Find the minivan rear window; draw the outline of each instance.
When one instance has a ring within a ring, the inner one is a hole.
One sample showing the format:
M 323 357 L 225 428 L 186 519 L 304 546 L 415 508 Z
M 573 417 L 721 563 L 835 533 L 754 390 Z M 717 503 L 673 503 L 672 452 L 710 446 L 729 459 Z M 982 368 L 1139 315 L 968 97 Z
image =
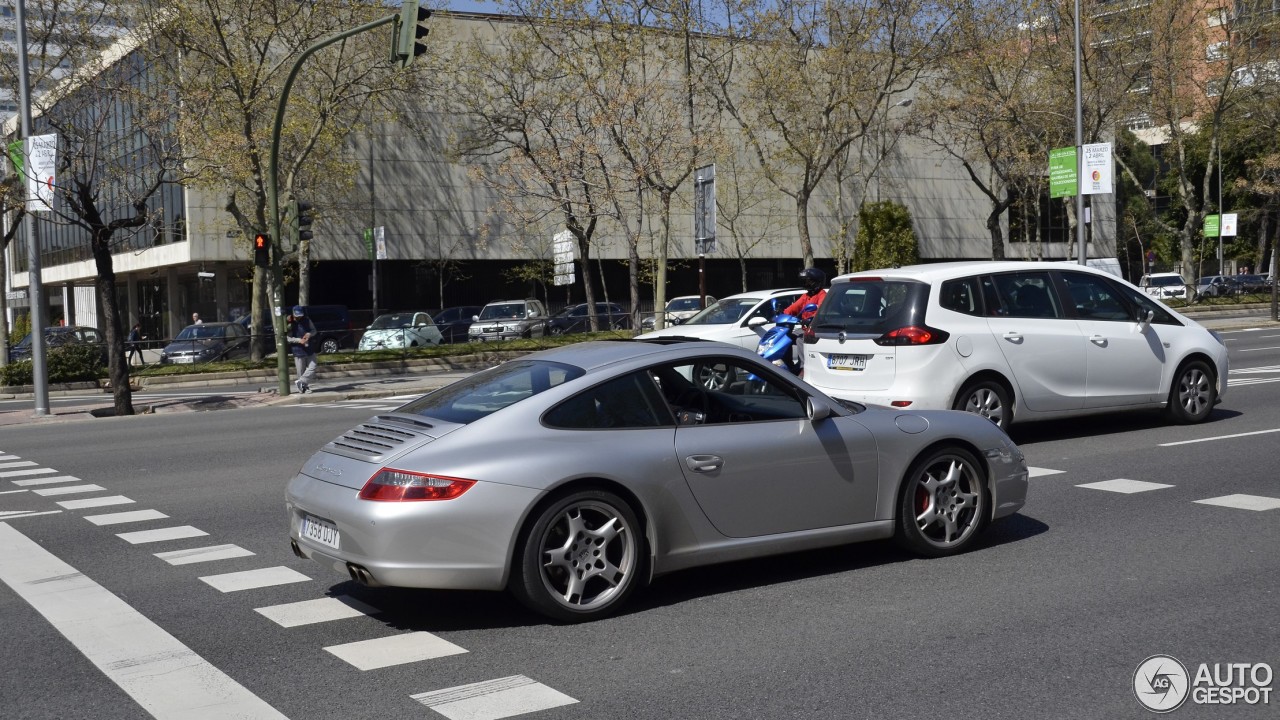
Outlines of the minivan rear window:
M 833 283 L 812 322 L 812 328 L 817 332 L 830 332 L 837 331 L 879 334 L 910 325 L 923 323 L 929 294 L 929 285 L 918 281 L 886 279 L 855 280 Z

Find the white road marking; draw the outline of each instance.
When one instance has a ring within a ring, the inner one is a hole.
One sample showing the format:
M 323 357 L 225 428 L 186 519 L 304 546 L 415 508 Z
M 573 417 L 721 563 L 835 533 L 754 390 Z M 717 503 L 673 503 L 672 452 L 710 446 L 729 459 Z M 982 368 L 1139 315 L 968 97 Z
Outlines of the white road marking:
M 118 533 L 117 536 L 132 544 L 139 544 L 205 536 L 209 534 L 192 526 L 177 526 L 173 527 L 152 530 L 123 533 Z
M 30 461 L 19 461 L 17 462 L 0 462 L 0 469 L 9 469 L 25 467 L 33 467 L 37 465 L 37 463 Z
M 25 476 L 57 473 L 57 470 L 48 468 L 38 468 L 36 469 L 10 470 L 0 471 L 0 478 L 20 477 Z
M 519 675 L 441 690 L 411 695 L 411 698 L 451 720 L 495 720 L 577 703 L 577 700 L 525 676 Z
M 253 556 L 253 552 L 232 544 L 221 545 L 157 553 L 154 555 L 172 565 L 182 565 L 219 560 Z
M 254 609 L 259 613 L 285 628 L 376 614 L 377 610 L 353 598 L 344 595 L 265 607 Z
M 1280 378 L 1238 378 L 1233 380 L 1228 380 L 1228 387 L 1234 387 L 1247 385 L 1273 383 L 1274 382 L 1280 382 Z
M 9 455 L 0 455 L 0 461 L 4 461 L 17 460 L 21 459 L 20 456 L 13 455 Z
M 153 509 L 149 509 L 97 515 L 84 516 L 86 520 L 96 525 L 101 526 L 168 518 L 170 516 Z
M 1252 348 L 1246 349 L 1241 349 L 1237 352 L 1251 352 L 1256 351 L 1275 350 L 1280 349 L 1280 346 L 1271 346 L 1269 347 Z
M 1234 494 L 1226 496 L 1194 501 L 1195 503 L 1239 509 L 1261 511 L 1280 509 L 1280 499 L 1270 497 L 1241 494 Z
M 134 503 L 135 501 L 124 496 L 105 496 L 75 500 L 61 501 L 55 503 L 65 509 L 70 510 L 82 509 Z
M 1028 467 L 1028 477 L 1031 478 L 1064 473 L 1066 471 L 1035 467 Z
M 91 492 L 98 492 L 106 490 L 103 487 L 95 484 L 86 484 L 82 485 L 64 486 L 52 488 L 38 489 L 32 490 L 33 493 L 42 496 L 51 496 Z
M 1280 428 L 1218 436 L 1158 444 L 1158 447 L 1165 447 L 1228 439 L 1233 439 L 1243 437 L 1280 432 Z
M 1116 479 L 1078 485 L 1078 487 L 1127 494 L 1131 494 L 1173 487 L 1173 485 L 1125 479 Z
M 299 582 L 311 581 L 311 578 L 293 569 L 281 566 L 202 577 L 198 578 L 221 592 L 226 593 Z
M 145 711 L 158 720 L 220 720 L 231 717 L 246 720 L 284 720 L 284 716 L 119 598 L 8 525 L 0 522 L 0 578 L 39 613 L 105 675 L 137 702 Z
M 65 483 L 68 482 L 83 482 L 79 477 L 65 476 L 60 476 L 44 478 L 11 481 L 15 486 L 26 487 L 39 485 Z
M 427 632 L 420 631 L 398 635 L 326 647 L 325 650 L 363 671 L 465 653 L 464 649 Z
M 23 489 L 19 490 L 14 490 L 0 491 L 0 495 L 7 494 L 21 493 L 28 492 L 28 490 Z
M 6 521 L 19 518 L 44 515 L 56 514 L 60 514 L 62 510 L 54 510 L 50 511 L 12 511 L 0 513 L 0 520 Z

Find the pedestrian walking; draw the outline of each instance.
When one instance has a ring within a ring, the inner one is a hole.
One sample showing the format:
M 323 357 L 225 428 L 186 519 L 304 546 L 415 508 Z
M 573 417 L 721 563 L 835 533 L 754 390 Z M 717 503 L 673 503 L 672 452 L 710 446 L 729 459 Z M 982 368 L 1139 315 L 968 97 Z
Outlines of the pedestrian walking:
M 133 359 L 136 353 L 140 366 L 145 364 L 140 346 L 142 338 L 140 331 L 140 323 L 135 323 L 128 336 L 128 351 L 126 357 L 127 364 L 132 365 Z
M 292 322 L 288 331 L 288 339 L 294 359 L 298 377 L 295 381 L 295 386 L 300 394 L 310 392 L 310 383 L 315 374 L 316 366 L 315 348 L 319 343 L 314 324 L 305 314 L 304 309 L 300 306 L 295 306 L 292 311 Z
M 197 325 L 203 324 L 203 320 L 200 317 L 199 312 L 194 312 L 192 315 L 192 324 Z

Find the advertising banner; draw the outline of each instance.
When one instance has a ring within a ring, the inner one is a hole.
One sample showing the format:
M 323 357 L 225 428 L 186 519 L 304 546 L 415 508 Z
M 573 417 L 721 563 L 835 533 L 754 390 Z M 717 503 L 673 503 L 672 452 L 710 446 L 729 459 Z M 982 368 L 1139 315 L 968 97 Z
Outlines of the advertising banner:
M 1112 146 L 1110 142 L 1083 145 L 1083 181 L 1081 190 L 1082 194 L 1107 194 L 1112 192 L 1113 165 Z
M 1051 198 L 1074 196 L 1077 192 L 1077 155 L 1075 147 L 1055 148 L 1049 153 L 1049 189 Z

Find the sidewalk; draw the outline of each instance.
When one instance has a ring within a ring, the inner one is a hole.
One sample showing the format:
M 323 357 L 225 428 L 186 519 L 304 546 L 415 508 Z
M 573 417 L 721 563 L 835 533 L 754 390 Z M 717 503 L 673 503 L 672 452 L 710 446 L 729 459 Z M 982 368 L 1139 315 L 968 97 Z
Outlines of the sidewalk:
M 344 400 L 371 399 L 426 393 L 466 377 L 478 370 L 506 361 L 523 353 L 486 351 L 466 358 L 427 359 L 404 362 L 321 364 L 318 369 L 313 392 L 282 397 L 277 392 L 278 376 L 275 368 L 262 371 L 150 377 L 135 394 L 163 388 L 206 388 L 240 385 L 259 385 L 259 391 L 251 395 L 227 395 L 205 394 L 200 397 L 134 401 L 135 414 L 191 412 L 284 405 L 333 403 Z M 102 392 L 102 399 L 73 407 L 52 408 L 49 415 L 36 417 L 31 409 L 0 411 L 0 427 L 33 423 L 63 422 L 113 416 L 113 403 L 109 391 L 99 389 L 91 383 L 79 383 L 72 387 L 50 391 L 50 396 Z M 1272 326 L 1269 303 L 1242 307 L 1191 309 L 1183 314 L 1216 331 Z

